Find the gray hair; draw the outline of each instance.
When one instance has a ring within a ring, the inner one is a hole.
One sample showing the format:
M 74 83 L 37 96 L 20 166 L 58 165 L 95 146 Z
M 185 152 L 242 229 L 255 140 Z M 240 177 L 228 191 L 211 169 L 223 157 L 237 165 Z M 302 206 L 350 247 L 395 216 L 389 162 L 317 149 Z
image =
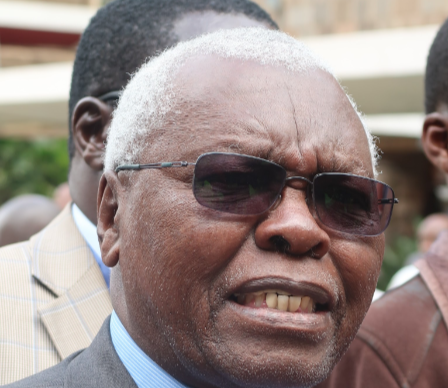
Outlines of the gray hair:
M 302 43 L 282 32 L 259 28 L 239 28 L 214 32 L 189 41 L 183 42 L 152 59 L 141 67 L 134 75 L 122 94 L 109 131 L 105 156 L 105 170 L 112 170 L 120 164 L 127 164 L 138 163 L 140 154 L 146 145 L 145 136 L 151 131 L 162 127 L 165 117 L 175 105 L 176 94 L 173 86 L 175 75 L 187 60 L 197 55 L 214 55 L 223 58 L 236 59 L 244 61 L 252 60 L 263 65 L 283 67 L 293 72 L 302 73 L 311 70 L 320 69 L 334 75 L 330 68 L 317 56 Z M 363 123 L 370 149 L 375 176 L 378 156 L 377 149 L 372 136 Z M 358 115 L 362 118 L 351 98 L 347 96 Z

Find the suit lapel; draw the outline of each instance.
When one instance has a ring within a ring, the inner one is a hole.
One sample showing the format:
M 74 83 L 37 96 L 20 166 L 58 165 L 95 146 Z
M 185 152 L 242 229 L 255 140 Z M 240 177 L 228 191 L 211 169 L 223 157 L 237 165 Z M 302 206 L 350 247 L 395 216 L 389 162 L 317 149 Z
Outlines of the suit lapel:
M 98 334 L 91 345 L 74 359 L 69 365 L 65 377 L 64 386 L 68 388 L 73 388 L 81 386 L 85 388 L 137 388 L 137 386 L 117 354 L 112 342 L 110 332 L 110 316 L 105 321 Z
M 112 309 L 108 290 L 106 286 L 101 272 L 95 263 L 80 279 L 80 280 L 52 302 L 44 306 L 38 310 L 39 315 L 51 338 L 61 358 L 65 358 L 74 352 L 89 346 L 107 316 L 111 313 Z
M 88 246 L 76 227 L 71 212 L 71 207 L 67 206 L 59 216 L 46 228 L 42 232 L 31 239 L 32 275 L 36 281 L 52 292 L 56 296 L 53 301 L 38 306 L 38 314 L 61 358 L 65 358 L 72 353 L 89 345 L 99 330 L 104 320 L 112 311 L 109 293 L 100 269 Z

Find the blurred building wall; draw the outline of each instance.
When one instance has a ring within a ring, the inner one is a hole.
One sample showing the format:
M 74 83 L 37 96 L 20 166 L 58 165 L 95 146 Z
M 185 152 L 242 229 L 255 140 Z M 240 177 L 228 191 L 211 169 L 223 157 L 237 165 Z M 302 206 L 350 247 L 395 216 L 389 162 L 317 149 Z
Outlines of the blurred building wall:
M 343 33 L 370 30 L 440 24 L 444 21 L 448 14 L 448 2 L 441 0 L 255 0 L 260 6 L 269 11 L 283 30 L 298 37 L 313 35 Z
M 99 7 L 104 3 L 104 0 L 30 0 L 28 1 L 43 2 L 64 4 L 66 4 L 85 5 L 98 8 Z

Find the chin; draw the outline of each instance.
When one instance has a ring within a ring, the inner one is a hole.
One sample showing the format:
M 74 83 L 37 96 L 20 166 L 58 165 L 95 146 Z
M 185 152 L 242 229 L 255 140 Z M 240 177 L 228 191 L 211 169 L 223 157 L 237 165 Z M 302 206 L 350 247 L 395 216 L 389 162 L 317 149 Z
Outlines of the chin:
M 308 346 L 303 349 L 289 345 L 284 347 L 280 346 L 274 347 L 272 343 L 265 348 L 261 340 L 257 343 L 248 344 L 241 340 L 236 343 L 216 343 L 207 345 L 208 349 L 203 349 L 205 358 L 214 371 L 213 375 L 220 377 L 213 379 L 213 383 L 202 385 L 206 387 L 224 387 L 229 388 L 233 387 L 248 388 L 303 388 L 312 387 L 325 380 L 339 359 L 340 352 L 335 349 L 334 342 L 324 346 L 319 345 L 312 349 Z
M 350 343 L 351 334 L 357 333 L 353 326 L 347 327 L 343 314 L 333 314 L 328 310 L 332 307 L 312 310 L 292 313 L 265 308 L 242 305 L 229 300 L 214 317 L 213 324 L 208 327 L 206 336 L 196 337 L 196 348 L 201 354 L 202 371 L 197 365 L 192 365 L 190 356 L 183 357 L 183 363 L 189 364 L 188 369 L 196 371 L 196 376 L 201 376 L 200 380 L 207 383 L 197 387 L 284 388 L 299 388 L 312 387 L 325 380 Z
M 262 388 L 260 387 L 272 388 L 276 387 L 281 388 L 302 388 L 313 387 L 324 380 L 329 374 L 334 366 L 333 360 L 327 359 L 318 364 L 296 361 L 279 365 L 277 363 L 270 361 L 259 363 L 253 361 L 239 364 L 239 366 L 230 370 L 226 371 L 226 375 L 221 387 L 230 387 L 232 386 L 244 388 Z

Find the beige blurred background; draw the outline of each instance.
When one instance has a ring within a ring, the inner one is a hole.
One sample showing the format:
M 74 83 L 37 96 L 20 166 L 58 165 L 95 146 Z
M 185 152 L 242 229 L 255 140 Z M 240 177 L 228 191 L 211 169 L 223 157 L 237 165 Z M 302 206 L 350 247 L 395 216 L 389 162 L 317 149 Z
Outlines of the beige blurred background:
M 446 211 L 448 207 L 448 190 L 442 178 L 427 161 L 422 152 L 419 140 L 424 113 L 423 88 L 425 63 L 429 48 L 439 26 L 448 16 L 448 2 L 440 0 L 254 0 L 272 15 L 282 30 L 303 41 L 320 54 L 331 65 L 342 84 L 353 97 L 365 114 L 368 126 L 379 139 L 379 146 L 384 152 L 380 165 L 381 179 L 393 187 L 401 203 L 396 207 L 391 225 L 387 232 L 387 239 L 390 245 L 401 236 L 413 238 L 418 220 L 435 211 Z M 89 19 L 104 2 L 100 0 L 40 0 L 36 1 L 0 0 L 0 138 L 18 138 L 67 137 L 67 106 L 71 69 L 78 39 Z

